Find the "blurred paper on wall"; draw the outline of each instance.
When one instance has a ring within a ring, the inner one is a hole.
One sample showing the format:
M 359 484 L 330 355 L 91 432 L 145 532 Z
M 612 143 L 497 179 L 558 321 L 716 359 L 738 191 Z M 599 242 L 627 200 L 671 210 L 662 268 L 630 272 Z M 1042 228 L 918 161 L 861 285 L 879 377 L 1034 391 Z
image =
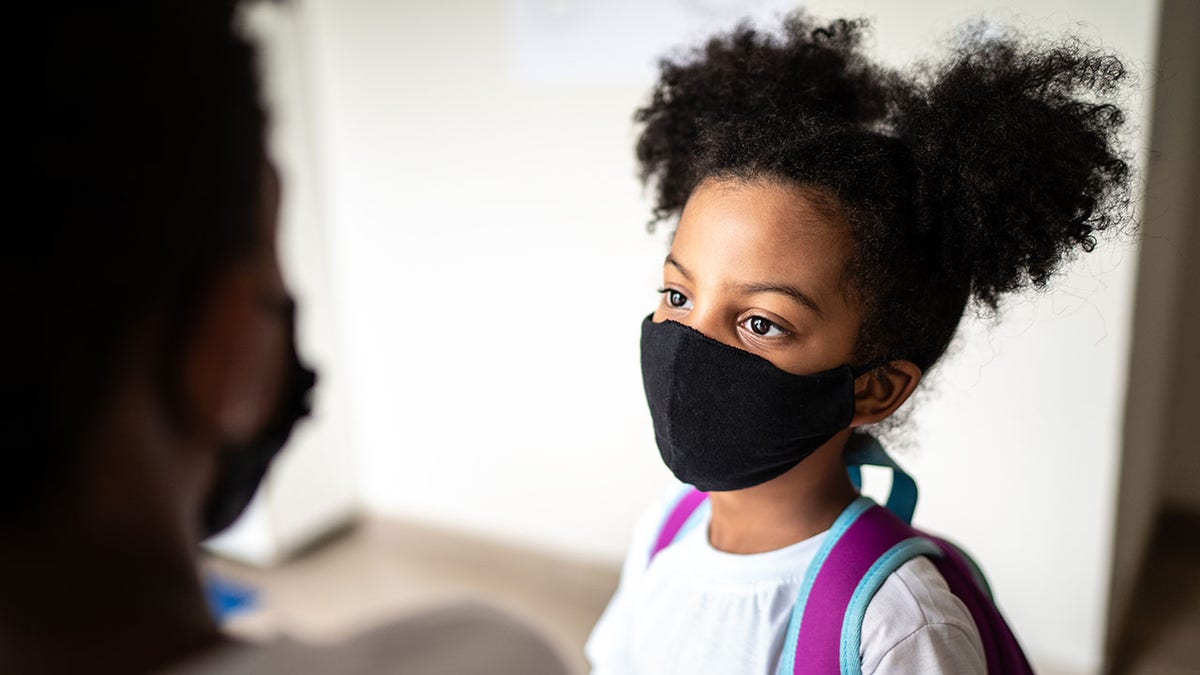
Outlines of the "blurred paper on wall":
M 689 44 L 748 17 L 766 24 L 803 3 L 785 0 L 510 0 L 508 16 L 513 78 L 526 84 L 599 85 L 626 84 L 646 85 L 654 80 L 657 60 L 663 55 L 664 45 Z

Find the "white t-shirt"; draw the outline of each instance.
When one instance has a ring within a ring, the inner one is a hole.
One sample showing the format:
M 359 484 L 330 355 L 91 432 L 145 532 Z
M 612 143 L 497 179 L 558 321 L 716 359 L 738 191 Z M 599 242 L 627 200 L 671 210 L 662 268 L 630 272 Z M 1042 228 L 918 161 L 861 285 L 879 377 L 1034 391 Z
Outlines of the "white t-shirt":
M 729 554 L 711 547 L 708 537 L 710 510 L 706 501 L 695 517 L 695 526 L 685 531 L 647 567 L 648 556 L 663 520 L 679 496 L 677 492 L 643 516 L 636 528 L 618 589 L 587 642 L 586 653 L 595 675 L 753 674 L 775 675 L 793 607 L 808 567 L 823 543 L 826 532 L 773 552 L 747 555 Z M 943 577 L 929 560 L 920 556 L 903 565 L 887 579 L 867 607 L 862 626 L 861 654 L 863 675 L 922 674 L 984 675 L 986 663 L 979 635 L 967 608 L 951 593 Z

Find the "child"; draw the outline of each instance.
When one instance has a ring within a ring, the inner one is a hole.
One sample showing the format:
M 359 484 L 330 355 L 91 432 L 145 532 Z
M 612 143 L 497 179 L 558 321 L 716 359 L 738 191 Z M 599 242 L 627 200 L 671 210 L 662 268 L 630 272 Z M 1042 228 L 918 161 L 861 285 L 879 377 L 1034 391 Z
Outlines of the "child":
M 777 37 L 742 26 L 683 58 L 664 61 L 651 100 L 635 117 L 642 127 L 637 149 L 642 178 L 656 190 L 655 222 L 679 217 L 663 273 L 662 302 L 643 326 L 642 357 L 645 389 L 662 458 L 679 480 L 702 491 L 680 529 L 678 497 L 650 511 L 636 531 L 618 589 L 586 647 L 596 675 L 628 674 L 826 672 L 796 661 L 795 608 L 831 530 L 862 502 L 844 464 L 846 450 L 871 440 L 851 430 L 886 420 L 902 405 L 945 351 L 969 302 L 994 310 L 1001 295 L 1029 286 L 1042 287 L 1075 249 L 1092 250 L 1095 232 L 1120 223 L 1127 205 L 1128 166 L 1116 142 L 1123 114 L 1107 101 L 1125 76 L 1121 61 L 1072 42 L 1036 47 L 980 31 L 965 35 L 946 65 L 905 74 L 874 64 L 862 54 L 863 21 L 837 21 L 825 26 L 794 13 Z M 862 610 L 858 649 L 842 654 L 841 673 L 986 673 L 996 641 L 980 625 L 973 604 L 951 586 L 938 552 L 912 557 L 883 576 Z

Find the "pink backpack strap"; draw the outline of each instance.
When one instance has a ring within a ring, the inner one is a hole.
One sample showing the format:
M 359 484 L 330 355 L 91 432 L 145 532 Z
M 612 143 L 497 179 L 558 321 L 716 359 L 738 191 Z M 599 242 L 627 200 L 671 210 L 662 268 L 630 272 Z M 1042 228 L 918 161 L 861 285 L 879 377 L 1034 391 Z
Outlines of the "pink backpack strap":
M 685 491 L 672 508 L 660 529 L 654 545 L 650 553 L 648 563 L 653 560 L 656 555 L 671 544 L 697 509 L 707 500 L 708 494 L 688 486 Z

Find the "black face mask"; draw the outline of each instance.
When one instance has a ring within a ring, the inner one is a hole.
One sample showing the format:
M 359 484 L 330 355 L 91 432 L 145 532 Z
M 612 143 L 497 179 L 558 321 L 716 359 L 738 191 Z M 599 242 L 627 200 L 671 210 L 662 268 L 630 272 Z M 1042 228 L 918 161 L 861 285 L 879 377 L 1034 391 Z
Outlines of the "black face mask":
M 275 414 L 259 434 L 248 442 L 226 446 L 222 451 L 215 481 L 203 514 L 204 538 L 212 537 L 233 524 L 249 504 L 274 458 L 286 443 L 296 423 L 311 412 L 309 395 L 316 382 L 316 374 L 299 360 L 295 342 L 295 303 L 289 298 L 278 310 L 283 312 L 287 327 L 289 353 L 287 370 Z
M 782 475 L 851 423 L 855 407 L 853 383 L 857 373 L 848 365 L 806 376 L 784 372 L 763 358 L 712 339 L 681 323 L 670 321 L 654 323 L 649 316 L 642 325 L 641 356 L 644 386 L 653 422 L 657 444 L 665 463 L 678 479 L 703 491 L 728 491 L 752 487 Z

